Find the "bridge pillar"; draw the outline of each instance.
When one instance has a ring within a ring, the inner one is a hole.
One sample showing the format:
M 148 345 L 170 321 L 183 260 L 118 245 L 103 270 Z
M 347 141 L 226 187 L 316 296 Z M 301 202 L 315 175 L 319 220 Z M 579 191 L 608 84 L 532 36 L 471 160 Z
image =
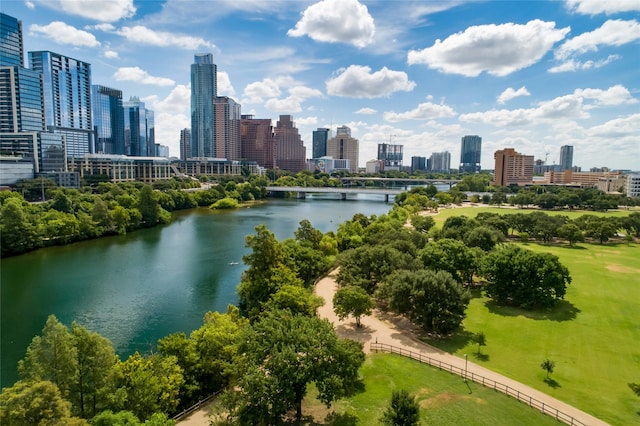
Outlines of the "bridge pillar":
M 345 193 L 341 193 L 341 200 L 346 200 L 347 198 L 347 194 Z
M 389 201 L 389 194 L 385 194 L 385 203 L 388 203 Z
M 301 199 L 306 199 L 306 192 L 298 192 L 298 197 L 296 198 Z

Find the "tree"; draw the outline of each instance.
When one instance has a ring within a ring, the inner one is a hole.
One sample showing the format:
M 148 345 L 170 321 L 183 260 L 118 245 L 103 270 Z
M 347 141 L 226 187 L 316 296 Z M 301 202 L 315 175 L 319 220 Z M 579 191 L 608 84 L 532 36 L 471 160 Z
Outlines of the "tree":
M 361 327 L 361 315 L 370 315 L 374 306 L 374 302 L 363 288 L 356 286 L 346 286 L 339 289 L 335 294 L 333 298 L 334 311 L 338 316 L 340 320 L 342 320 L 352 314 L 356 320 L 357 327 Z
M 474 343 L 478 344 L 478 349 L 477 354 L 479 355 L 481 352 L 481 348 L 482 346 L 486 346 L 486 337 L 484 332 L 480 331 L 480 332 L 474 334 L 473 339 Z
M 474 274 L 478 268 L 479 264 L 479 257 L 477 249 L 471 249 L 461 241 L 447 238 L 429 242 L 419 253 L 419 258 L 425 268 L 432 269 L 436 271 L 440 270 L 449 272 L 454 278 L 460 282 L 471 282 Z
M 490 252 L 484 259 L 482 270 L 483 275 L 489 282 L 485 289 L 487 296 L 499 304 L 512 304 L 527 309 L 531 309 L 536 307 L 549 308 L 553 307 L 558 300 L 563 299 L 566 292 L 566 286 L 571 283 L 571 277 L 567 268 L 559 262 L 558 257 L 548 253 L 535 253 L 517 246 L 509 245 Z
M 361 343 L 339 338 L 330 322 L 318 318 L 291 314 L 285 311 L 271 311 L 247 329 L 241 341 L 237 357 L 233 364 L 235 380 L 224 399 L 232 419 L 239 425 L 256 425 L 279 424 L 282 416 L 291 410 L 295 410 L 298 421 L 302 415 L 302 400 L 306 394 L 309 383 L 314 382 L 318 390 L 318 399 L 328 405 L 336 399 L 353 394 L 359 381 L 358 370 L 364 361 Z
M 435 226 L 435 221 L 432 216 L 420 215 L 411 215 L 411 224 L 416 231 L 426 233 Z
M 142 216 L 142 223 L 146 226 L 153 226 L 158 223 L 160 216 L 160 206 L 158 202 L 158 197 L 151 186 L 145 185 L 140 191 L 138 208 Z
M 468 247 L 478 247 L 486 252 L 491 250 L 498 244 L 504 242 L 505 238 L 501 232 L 493 228 L 486 226 L 481 226 L 474 228 L 465 236 L 464 241 Z
M 419 421 L 419 405 L 415 397 L 409 394 L 406 390 L 402 389 L 403 390 L 393 391 L 391 400 L 380 421 L 383 425 L 394 426 L 411 426 L 418 425 Z
M 25 358 L 18 363 L 18 370 L 20 378 L 24 380 L 43 380 L 50 381 L 58 387 L 63 398 L 67 398 L 72 387 L 76 381 L 78 369 L 77 358 L 77 350 L 74 345 L 73 338 L 66 326 L 60 323 L 54 315 L 50 315 L 45 324 L 41 336 L 35 336 L 27 349 Z
M 549 379 L 549 375 L 554 371 L 555 366 L 555 362 L 549 359 L 545 359 L 541 364 L 540 367 L 547 372 L 547 379 Z
M 640 383 L 628 383 L 628 385 L 629 387 L 636 396 L 640 397 Z
M 20 380 L 10 387 L 4 388 L 0 394 L 0 424 L 16 426 L 52 425 L 89 426 L 86 421 L 71 416 L 71 403 L 63 398 L 57 386 L 49 381 L 24 381 Z
M 558 229 L 558 235 L 568 241 L 570 246 L 574 246 L 575 242 L 584 241 L 584 236 L 582 232 L 578 226 L 573 223 L 567 223 L 563 225 Z
M 294 232 L 295 240 L 308 245 L 315 249 L 319 248 L 319 246 L 323 236 L 322 232 L 313 227 L 310 221 L 306 219 L 300 221 L 298 229 Z
M 400 270 L 390 274 L 382 284 L 376 294 L 376 298 L 387 304 L 390 310 L 407 316 L 425 331 L 445 335 L 450 333 L 459 327 L 465 316 L 465 311 L 470 299 L 470 293 L 446 271 L 423 270 L 413 271 Z
M 302 287 L 293 285 L 283 285 L 277 292 L 272 295 L 270 300 L 264 305 L 265 310 L 288 310 L 294 314 L 314 316 L 318 307 L 324 305 L 324 301 L 321 297 L 313 295 L 312 291 Z
M 586 230 L 585 234 L 590 237 L 598 239 L 601 245 L 612 237 L 616 235 L 617 231 L 617 225 L 614 221 L 609 219 L 616 219 L 614 218 L 603 218 L 594 217 L 586 223 Z
M 4 200 L 0 212 L 0 244 L 2 256 L 21 253 L 31 250 L 41 244 L 35 224 L 30 219 L 27 209 L 28 207 L 23 205 L 23 198 L 11 197 Z

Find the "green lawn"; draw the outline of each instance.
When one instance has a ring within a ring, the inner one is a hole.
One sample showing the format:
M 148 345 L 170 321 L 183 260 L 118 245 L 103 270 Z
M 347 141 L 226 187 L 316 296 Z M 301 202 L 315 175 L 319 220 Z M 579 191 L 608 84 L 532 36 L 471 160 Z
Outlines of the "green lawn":
M 570 248 L 563 243 L 556 246 L 529 244 L 524 246 L 532 250 L 551 253 L 558 256 L 563 264 L 567 266 L 573 279 L 565 298 L 552 312 L 532 312 L 514 308 L 494 306 L 477 290 L 468 308 L 463 332 L 451 340 L 428 342 L 460 356 L 468 352 L 469 359 L 512 378 L 548 393 L 614 425 L 640 424 L 640 398 L 636 397 L 627 386 L 628 382 L 640 382 L 640 244 L 578 244 L 578 248 Z M 482 356 L 475 356 L 478 347 L 469 342 L 469 334 L 484 331 L 488 345 L 482 348 Z M 544 382 L 545 373 L 539 366 L 546 357 L 556 362 L 551 384 Z M 468 212 L 497 211 L 502 209 L 451 209 L 443 212 L 473 216 Z M 508 210 L 515 213 L 523 210 Z M 579 215 L 585 212 L 572 213 Z
M 328 412 L 334 411 L 333 417 L 325 412 L 325 406 L 315 399 L 315 393 L 311 392 L 305 400 L 304 416 L 314 413 L 316 423 L 304 422 L 309 424 L 354 425 L 376 425 L 388 403 L 393 389 L 404 389 L 417 397 L 421 407 L 421 425 L 473 425 L 510 426 L 515 424 L 522 425 L 553 425 L 558 426 L 559 422 L 516 400 L 501 393 L 474 383 L 469 383 L 472 393 L 460 377 L 397 355 L 383 354 L 370 354 L 361 370 L 364 381 L 364 391 L 349 399 L 338 401 Z

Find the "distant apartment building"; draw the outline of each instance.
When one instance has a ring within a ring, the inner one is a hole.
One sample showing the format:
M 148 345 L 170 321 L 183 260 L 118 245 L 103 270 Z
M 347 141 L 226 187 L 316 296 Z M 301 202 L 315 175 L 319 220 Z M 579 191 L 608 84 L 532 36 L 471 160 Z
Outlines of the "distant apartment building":
M 366 174 L 377 174 L 382 170 L 383 166 L 381 161 L 373 159 L 366 162 L 366 166 L 365 170 Z
M 115 89 L 99 85 L 92 85 L 92 95 L 91 99 L 94 134 L 95 148 L 96 153 L 111 154 L 117 154 L 121 155 L 125 154 L 124 125 L 124 111 L 123 106 L 122 91 Z
M 482 138 L 477 135 L 467 135 L 462 137 L 461 142 L 461 153 L 459 169 L 460 173 L 478 173 L 481 169 L 481 154 Z
M 432 153 L 429 163 L 430 167 L 429 170 L 435 172 L 449 173 L 451 165 L 451 154 L 447 151 L 442 152 L 436 152 Z
M 512 148 L 505 148 L 494 153 L 495 165 L 495 177 L 492 184 L 499 186 L 508 186 L 514 184 L 522 186 L 532 183 L 533 173 L 534 157 L 530 155 L 524 155 L 517 152 Z
M 180 131 L 180 139 L 179 143 L 180 149 L 180 153 L 179 157 L 182 161 L 192 157 L 191 152 L 191 132 L 189 128 L 185 128 Z
M 559 167 L 560 171 L 568 170 L 569 169 L 573 169 L 573 146 L 563 145 L 560 149 L 560 158 Z
M 215 106 L 215 118 L 214 157 L 219 158 L 224 158 L 230 160 L 241 160 L 241 136 L 240 132 L 241 112 L 241 105 L 228 97 L 216 97 Z
M 274 137 L 276 156 L 276 167 L 285 170 L 296 172 L 305 170 L 306 166 L 306 149 L 297 128 L 296 128 L 291 115 L 281 115 L 274 129 Z
M 29 62 L 31 70 L 43 74 L 43 88 L 46 126 L 49 131 L 63 135 L 66 143 L 66 157 L 82 157 L 86 154 L 94 152 L 91 110 L 91 64 L 56 53 L 48 51 L 29 52 Z
M 637 173 L 627 174 L 624 187 L 625 193 L 627 197 L 640 197 L 640 174 Z
M 603 190 L 608 187 L 609 189 L 615 186 L 614 180 L 622 179 L 622 173 L 605 171 L 599 172 L 575 172 L 572 170 L 565 170 L 559 172 L 551 171 L 545 173 L 542 183 L 557 185 L 561 185 L 585 187 L 598 187 L 598 184 L 602 186 Z M 606 179 L 605 180 L 601 182 L 602 179 Z
M 275 168 L 276 162 L 276 156 L 272 123 L 272 119 L 257 119 L 252 115 L 242 115 L 241 120 L 241 136 L 242 156 L 243 160 L 256 162 L 259 166 L 270 169 Z
M 327 155 L 335 159 L 346 159 L 350 160 L 349 172 L 354 173 L 358 172 L 359 150 L 359 141 L 351 136 L 351 129 L 345 125 L 337 128 L 336 136 L 327 141 Z
M 312 132 L 312 159 L 320 158 L 326 156 L 327 142 L 331 135 L 331 130 L 328 128 L 319 128 Z
M 378 145 L 378 150 L 377 159 L 383 162 L 384 170 L 401 170 L 402 166 L 403 158 L 403 145 L 391 144 L 383 143 Z
M 426 169 L 427 161 L 426 157 L 414 156 L 412 157 L 411 158 L 411 172 L 420 171 L 425 171 Z

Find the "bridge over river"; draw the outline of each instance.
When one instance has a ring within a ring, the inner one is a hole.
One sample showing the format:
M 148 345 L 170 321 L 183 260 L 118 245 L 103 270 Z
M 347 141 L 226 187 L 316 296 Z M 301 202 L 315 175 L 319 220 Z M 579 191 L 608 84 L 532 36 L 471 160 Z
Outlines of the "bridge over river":
M 340 194 L 341 199 L 346 199 L 348 194 L 376 194 L 383 195 L 385 203 L 389 201 L 389 196 L 395 196 L 406 191 L 405 189 L 395 188 L 384 188 L 362 187 L 314 187 L 292 186 L 266 186 L 267 191 L 274 193 L 279 192 L 296 192 L 298 198 L 306 198 L 306 193 L 329 193 Z

